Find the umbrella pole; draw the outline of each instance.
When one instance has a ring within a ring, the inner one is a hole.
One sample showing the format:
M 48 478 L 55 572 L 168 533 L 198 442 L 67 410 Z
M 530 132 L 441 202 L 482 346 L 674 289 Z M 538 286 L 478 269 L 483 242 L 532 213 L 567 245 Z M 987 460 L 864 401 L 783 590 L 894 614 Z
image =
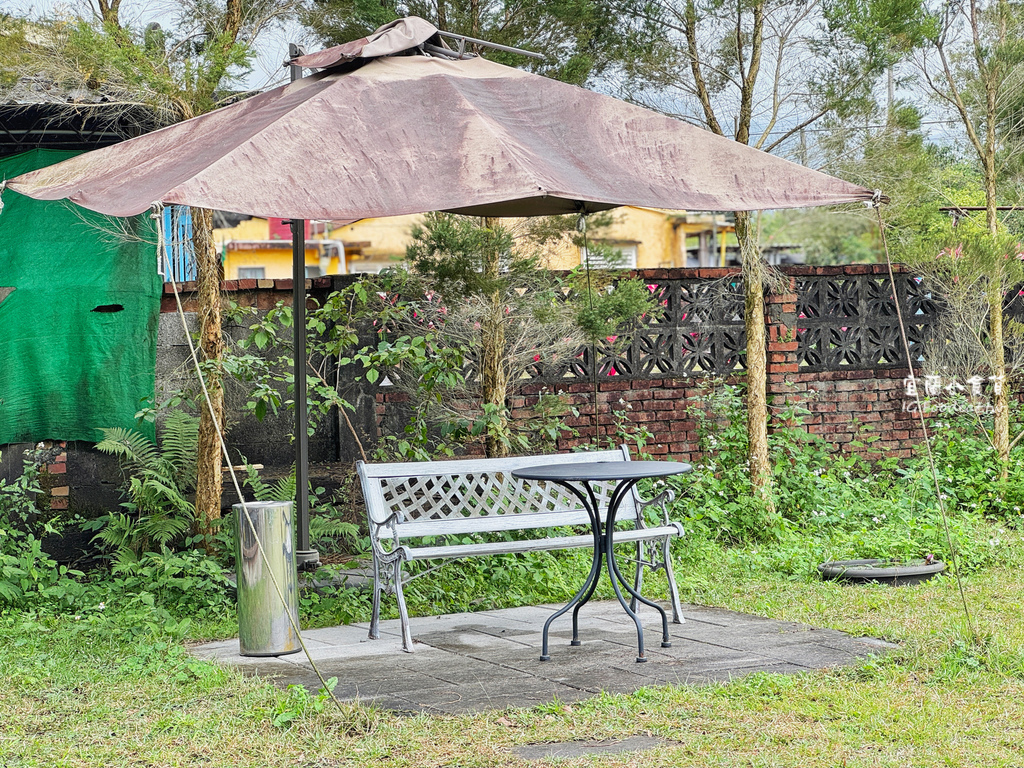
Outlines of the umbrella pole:
M 319 554 L 310 545 L 309 515 L 307 383 L 306 376 L 307 354 L 306 341 L 305 240 L 305 220 L 292 219 L 290 223 L 292 234 L 293 270 L 293 367 L 295 415 L 295 467 L 296 489 L 297 541 L 296 561 L 299 567 L 319 562 Z M 302 77 L 302 67 L 290 65 L 290 78 L 292 82 Z M 298 45 L 289 44 L 290 59 L 305 53 Z
M 319 554 L 310 547 L 309 515 L 307 383 L 306 376 L 307 353 L 305 332 L 306 328 L 305 253 L 304 220 L 292 219 L 291 223 L 293 254 L 293 335 L 295 426 L 295 468 L 296 488 L 297 544 L 296 560 L 298 565 L 319 562 Z

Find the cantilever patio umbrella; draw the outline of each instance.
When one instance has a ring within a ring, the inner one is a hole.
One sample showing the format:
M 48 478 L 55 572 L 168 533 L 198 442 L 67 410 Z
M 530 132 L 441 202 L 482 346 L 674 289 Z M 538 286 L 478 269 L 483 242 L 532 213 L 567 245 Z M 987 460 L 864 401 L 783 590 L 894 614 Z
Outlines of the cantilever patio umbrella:
M 116 216 L 138 215 L 155 203 L 175 203 L 263 216 L 330 220 L 381 217 L 437 210 L 488 216 L 520 216 L 597 211 L 625 205 L 698 210 L 752 210 L 804 207 L 872 200 L 871 191 L 616 99 L 444 48 L 435 27 L 416 17 L 396 21 L 363 39 L 293 60 L 292 65 L 320 69 L 315 74 L 185 122 L 9 180 L 9 188 L 38 199 L 67 199 L 92 210 Z M 297 460 L 299 487 L 305 489 L 305 457 Z M 300 536 L 306 511 L 299 498 Z M 305 426 L 296 429 L 300 453 Z

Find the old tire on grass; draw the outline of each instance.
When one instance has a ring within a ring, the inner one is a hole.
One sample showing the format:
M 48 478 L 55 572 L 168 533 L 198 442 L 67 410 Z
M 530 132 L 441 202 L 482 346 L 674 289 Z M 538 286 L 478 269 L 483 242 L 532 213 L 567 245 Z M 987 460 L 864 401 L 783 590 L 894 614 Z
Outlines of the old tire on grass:
M 900 586 L 920 583 L 944 571 L 947 567 L 943 561 L 925 562 L 902 564 L 889 563 L 876 559 L 862 559 L 864 560 L 832 561 L 818 565 L 822 580 L 835 580 L 853 583 L 879 583 L 894 586 Z

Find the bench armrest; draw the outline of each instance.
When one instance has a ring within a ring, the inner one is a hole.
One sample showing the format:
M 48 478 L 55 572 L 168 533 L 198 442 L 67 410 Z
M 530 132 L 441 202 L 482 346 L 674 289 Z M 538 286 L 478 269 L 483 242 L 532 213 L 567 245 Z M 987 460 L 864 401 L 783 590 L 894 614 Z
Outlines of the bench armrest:
M 395 528 L 398 516 L 395 512 L 386 521 L 379 523 L 369 520 L 371 548 L 375 558 L 382 563 L 392 562 L 401 556 L 400 541 Z M 391 539 L 393 543 L 390 549 L 385 548 L 383 541 Z
M 671 489 L 667 488 L 656 496 L 649 500 L 640 499 L 640 513 L 638 516 L 638 527 L 645 527 L 645 520 L 643 512 L 648 508 L 656 506 L 661 508 L 662 524 L 668 525 L 672 522 L 669 517 L 668 506 L 675 498 L 675 492 Z

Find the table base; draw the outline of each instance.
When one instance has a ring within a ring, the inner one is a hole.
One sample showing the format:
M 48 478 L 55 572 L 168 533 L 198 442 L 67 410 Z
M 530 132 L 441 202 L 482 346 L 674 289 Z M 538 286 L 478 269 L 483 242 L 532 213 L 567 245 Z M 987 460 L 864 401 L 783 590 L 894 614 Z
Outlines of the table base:
M 584 584 L 569 602 L 547 619 L 543 628 L 541 661 L 549 661 L 549 629 L 555 619 L 573 609 L 573 633 L 570 646 L 577 647 L 582 645 L 578 629 L 578 616 L 580 609 L 593 597 L 604 564 L 616 596 L 620 604 L 633 621 L 637 630 L 638 650 L 637 663 L 646 663 L 643 629 L 640 619 L 629 603 L 625 599 L 622 588 L 631 596 L 633 606 L 640 602 L 656 609 L 660 614 L 662 621 L 662 648 L 672 647 L 669 634 L 667 613 L 661 606 L 643 596 L 623 578 L 615 558 L 613 539 L 615 515 L 622 500 L 637 483 L 639 479 L 630 479 L 622 482 L 615 489 L 610 500 L 607 518 L 608 523 L 602 532 L 598 501 L 589 482 L 580 480 L 587 492 L 586 496 L 567 481 L 552 480 L 568 490 L 578 498 L 586 509 L 590 518 L 595 542 L 591 570 Z M 643 567 L 638 562 L 637 569 Z

